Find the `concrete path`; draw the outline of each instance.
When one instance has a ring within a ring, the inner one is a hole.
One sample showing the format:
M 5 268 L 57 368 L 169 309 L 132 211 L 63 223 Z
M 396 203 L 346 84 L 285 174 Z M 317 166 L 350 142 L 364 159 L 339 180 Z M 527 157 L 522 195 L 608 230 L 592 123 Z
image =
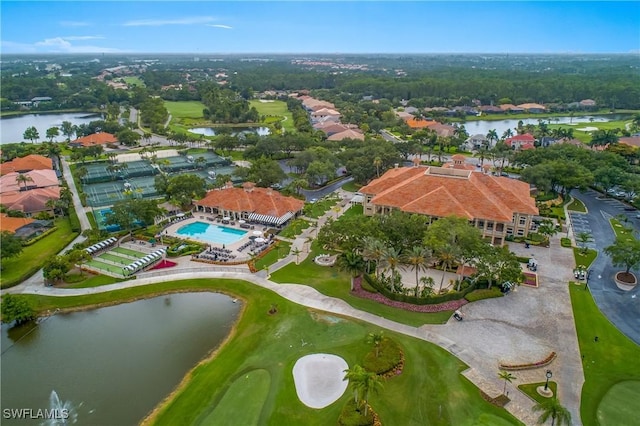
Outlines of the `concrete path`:
M 72 175 L 70 170 L 70 166 L 64 157 L 60 157 L 62 168 L 63 166 L 63 175 L 71 193 L 72 193 L 72 199 L 75 210 L 79 219 L 82 231 L 89 229 L 91 229 L 91 225 L 89 221 L 83 206 L 79 197 L 79 193 Z

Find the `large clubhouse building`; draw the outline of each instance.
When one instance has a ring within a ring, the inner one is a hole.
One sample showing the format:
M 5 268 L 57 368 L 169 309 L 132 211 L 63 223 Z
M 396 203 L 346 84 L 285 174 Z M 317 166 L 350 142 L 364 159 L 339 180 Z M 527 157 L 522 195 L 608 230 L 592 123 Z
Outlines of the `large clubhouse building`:
M 379 214 L 385 214 L 398 210 L 409 213 L 420 214 L 434 218 L 453 216 L 465 218 L 473 225 L 481 230 L 483 236 L 495 245 L 503 245 L 507 235 L 526 236 L 531 228 L 533 216 L 539 214 L 527 183 L 504 177 L 493 176 L 482 172 L 444 167 L 429 167 L 419 166 L 394 168 L 388 171 L 382 176 L 359 190 L 364 196 L 364 214 L 369 216 Z

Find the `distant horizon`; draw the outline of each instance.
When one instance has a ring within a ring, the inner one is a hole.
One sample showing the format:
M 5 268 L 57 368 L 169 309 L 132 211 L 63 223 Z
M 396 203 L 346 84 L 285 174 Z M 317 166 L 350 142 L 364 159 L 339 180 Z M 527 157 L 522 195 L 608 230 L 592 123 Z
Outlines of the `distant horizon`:
M 434 1 L 351 1 L 255 2 L 203 1 L 181 2 L 120 1 L 100 2 L 78 1 L 60 2 L 4 1 L 0 3 L 2 32 L 1 54 L 139 54 L 236 55 L 355 55 L 360 54 L 403 55 L 470 54 L 557 55 L 640 54 L 640 2 L 544 1 L 501 1 L 497 2 L 469 1 L 438 2 Z
M 329 56 L 348 55 L 362 56 L 367 55 L 390 56 L 451 56 L 455 55 L 464 56 L 480 56 L 485 55 L 508 56 L 626 56 L 637 56 L 640 60 L 640 54 L 636 52 L 606 52 L 602 53 L 598 52 L 591 53 L 591 52 L 582 53 L 578 52 L 552 52 L 548 53 L 542 52 L 236 52 L 126 52 L 81 52 L 77 53 L 59 52 L 32 52 L 28 53 L 0 53 L 0 57 L 5 56 L 88 56 L 96 58 L 99 56 L 109 56 L 113 57 L 122 56 L 131 56 L 135 55 L 144 56 L 153 56 L 164 55 L 181 56 L 200 57 L 208 55 L 231 56 L 284 56 L 303 55 L 316 56 L 325 55 Z

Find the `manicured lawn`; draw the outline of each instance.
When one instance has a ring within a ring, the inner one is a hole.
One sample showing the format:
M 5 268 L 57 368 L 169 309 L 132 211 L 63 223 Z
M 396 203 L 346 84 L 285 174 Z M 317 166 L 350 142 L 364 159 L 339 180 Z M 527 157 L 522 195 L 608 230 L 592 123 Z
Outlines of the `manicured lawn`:
M 136 85 L 140 87 L 144 87 L 146 86 L 144 82 L 137 76 L 129 76 L 127 77 L 123 77 L 122 79 L 126 84 L 131 85 Z
M 203 119 L 203 109 L 207 107 L 202 102 L 196 101 L 164 101 L 165 106 L 174 119 L 186 118 L 199 119 Z
M 582 252 L 582 248 L 574 247 L 573 246 L 574 258 L 577 266 L 583 266 L 587 269 L 591 265 L 597 256 L 598 252 L 593 249 L 589 249 L 583 256 Z
M 586 213 L 586 208 L 583 202 L 578 199 L 574 198 L 572 201 L 567 207 L 568 210 Z
M 78 233 L 72 232 L 68 218 L 60 218 L 55 220 L 56 230 L 40 240 L 29 246 L 25 247 L 19 256 L 2 260 L 1 288 L 7 288 L 18 284 L 32 275 L 40 269 L 47 258 L 58 253 L 76 237 Z
M 308 217 L 313 218 L 317 218 L 321 216 L 326 212 L 332 207 L 336 205 L 339 200 L 333 196 L 329 198 L 324 198 L 319 200 L 314 203 L 307 203 L 304 208 L 304 214 Z
M 271 274 L 271 280 L 280 283 L 298 283 L 311 286 L 325 295 L 342 299 L 355 308 L 379 315 L 391 320 L 414 326 L 420 326 L 427 323 L 434 324 L 440 324 L 445 323 L 451 317 L 452 311 L 447 311 L 435 313 L 425 313 L 411 312 L 380 304 L 374 301 L 353 296 L 350 292 L 350 278 L 348 274 L 341 271 L 336 267 L 330 267 L 320 266 L 313 262 L 314 257 L 327 251 L 318 250 L 315 240 L 312 246 L 312 251 L 307 258 L 298 265 L 294 263 L 288 265 Z
M 258 100 L 250 100 L 250 106 L 255 108 L 261 116 L 273 116 L 280 119 L 283 128 L 288 132 L 295 131 L 294 121 L 290 112 L 288 111 L 286 102 L 278 100 L 274 100 L 273 102 L 261 102 Z
M 627 224 L 616 219 L 610 219 L 611 226 L 617 238 L 621 238 L 625 240 L 633 240 L 636 238 L 633 234 L 633 229 L 631 224 Z M 624 229 L 628 227 L 630 230 Z
M 346 191 L 352 192 L 356 192 L 363 186 L 358 184 L 353 181 L 351 181 L 346 183 L 341 187 L 341 188 Z
M 38 310 L 83 306 L 99 303 L 112 303 L 174 291 L 218 291 L 231 294 L 244 300 L 246 304 L 230 338 L 215 354 L 215 359 L 204 361 L 188 374 L 186 380 L 157 412 L 152 424 L 217 424 L 217 417 L 211 413 L 236 413 L 233 419 L 247 419 L 249 423 L 232 423 L 237 424 L 318 425 L 335 424 L 341 409 L 352 394 L 348 391 L 334 404 L 319 410 L 307 408 L 297 398 L 291 372 L 293 365 L 301 356 L 321 352 L 335 354 L 344 358 L 350 366 L 360 362 L 370 348 L 363 337 L 378 329 L 365 323 L 323 314 L 286 301 L 270 291 L 236 280 L 186 280 L 132 288 L 101 294 L 63 298 L 37 295 L 26 296 Z M 476 387 L 459 374 L 467 366 L 442 349 L 423 341 L 386 331 L 384 335 L 397 341 L 405 352 L 405 369 L 401 375 L 385 382 L 382 393 L 369 399 L 384 424 L 411 425 L 441 424 L 472 425 L 512 425 L 520 423 L 507 412 L 484 401 Z M 266 377 L 262 370 L 269 374 L 270 384 L 265 397 Z M 267 310 L 277 304 L 278 312 L 271 316 Z M 250 421 L 258 414 L 258 421 Z
M 354 204 L 348 209 L 339 217 L 361 216 L 363 215 L 363 205 L 359 204 Z
M 278 241 L 276 244 L 276 247 L 271 250 L 265 255 L 259 259 L 255 263 L 255 267 L 257 270 L 261 270 L 268 266 L 269 266 L 278 261 L 278 260 L 287 256 L 290 250 L 291 243 L 282 241 Z
M 123 280 L 104 275 L 95 275 L 90 273 L 84 272 L 84 279 L 80 280 L 69 285 L 63 286 L 66 288 L 84 288 L 97 287 L 112 284 L 123 281 Z
M 302 231 L 310 226 L 310 222 L 306 220 L 302 219 L 295 219 L 288 224 L 278 235 L 285 238 L 294 238 L 299 235 L 300 235 Z
M 526 394 L 537 402 L 541 403 L 549 399 L 541 395 L 537 391 L 538 386 L 544 386 L 546 382 L 541 382 L 539 383 L 523 384 L 518 386 L 518 389 L 522 390 Z M 557 395 L 557 383 L 553 381 L 550 381 L 548 387 L 552 391 L 554 395 Z M 507 389 L 510 387 L 507 385 Z M 517 372 L 514 374 L 517 375 Z
M 599 310 L 589 292 L 581 286 L 570 285 L 570 293 L 585 377 L 581 401 L 581 418 L 584 426 L 631 424 L 616 422 L 622 417 L 628 421 L 637 417 L 638 382 L 640 378 L 640 347 L 620 332 Z M 635 381 L 629 387 L 637 391 L 630 393 L 624 384 L 621 389 L 614 388 L 617 384 Z M 612 388 L 616 398 L 605 397 Z M 598 341 L 594 340 L 598 335 Z M 622 411 L 613 412 L 618 409 Z

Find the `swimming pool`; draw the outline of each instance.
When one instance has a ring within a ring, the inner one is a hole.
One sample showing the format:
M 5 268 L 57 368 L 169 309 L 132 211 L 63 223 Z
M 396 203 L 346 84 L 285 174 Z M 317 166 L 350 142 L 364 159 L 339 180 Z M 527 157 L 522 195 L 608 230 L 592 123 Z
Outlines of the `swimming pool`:
M 235 242 L 242 238 L 248 231 L 245 231 L 197 221 L 181 227 L 176 231 L 178 235 L 200 239 L 211 243 L 226 244 L 230 244 Z

